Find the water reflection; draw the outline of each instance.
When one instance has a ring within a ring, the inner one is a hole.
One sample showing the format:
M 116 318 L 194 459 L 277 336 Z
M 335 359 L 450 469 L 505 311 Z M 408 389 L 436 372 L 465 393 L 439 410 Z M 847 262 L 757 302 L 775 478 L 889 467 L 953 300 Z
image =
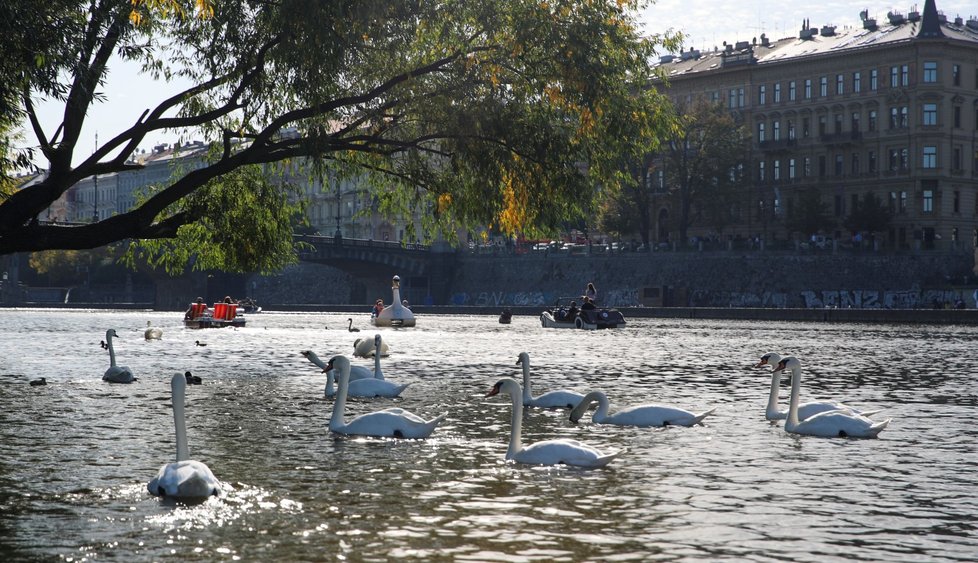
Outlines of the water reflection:
M 67 559 L 296 560 L 348 559 L 577 560 L 971 560 L 976 552 L 976 402 L 974 328 L 659 320 L 634 320 L 625 330 L 593 333 L 541 329 L 536 319 L 515 316 L 512 325 L 499 325 L 494 317 L 420 317 L 417 328 L 382 331 L 394 352 L 384 364 L 385 377 L 412 384 L 399 399 L 349 399 L 348 416 L 394 405 L 422 413 L 450 413 L 428 441 L 409 441 L 336 437 L 326 429 L 332 401 L 323 397 L 324 376 L 298 352 L 310 348 L 322 357 L 351 352 L 355 335 L 322 326 L 345 326 L 346 315 L 261 313 L 243 330 L 192 331 L 181 328 L 179 314 L 87 311 L 0 311 L 0 556 L 7 560 Z M 602 449 L 629 448 L 605 470 L 524 467 L 503 462 L 509 435 L 510 401 L 483 397 L 499 377 L 522 377 L 515 358 L 521 350 L 531 353 L 535 394 L 558 388 L 605 391 L 614 407 L 655 401 L 698 411 L 718 407 L 701 427 L 644 429 L 569 423 L 563 411 L 525 410 L 524 442 L 572 437 Z M 846 401 L 894 418 L 879 440 L 841 440 L 792 436 L 764 419 L 770 374 L 750 368 L 764 352 L 798 355 L 805 360 L 804 397 Z M 226 498 L 194 506 L 170 506 L 147 494 L 146 484 L 175 450 L 168 378 L 188 370 L 204 379 L 187 390 L 187 419 L 191 453 L 233 489 Z M 134 385 L 110 385 L 100 381 L 109 359 L 98 344 L 108 327 L 117 329 L 116 353 L 141 379 Z M 163 329 L 163 340 L 145 341 L 146 320 Z M 46 387 L 30 387 L 27 380 L 43 375 Z

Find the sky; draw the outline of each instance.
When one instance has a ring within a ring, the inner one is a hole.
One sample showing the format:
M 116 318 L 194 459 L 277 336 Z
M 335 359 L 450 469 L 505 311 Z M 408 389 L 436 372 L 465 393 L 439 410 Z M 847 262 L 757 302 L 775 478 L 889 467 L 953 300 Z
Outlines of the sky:
M 749 41 L 763 33 L 773 40 L 796 35 L 806 17 L 815 29 L 824 25 L 847 26 L 861 26 L 859 12 L 865 9 L 881 23 L 886 21 L 887 12 L 894 10 L 906 14 L 913 9 L 923 10 L 923 1 L 902 5 L 876 1 L 858 3 L 836 0 L 809 3 L 796 0 L 743 0 L 736 2 L 718 2 L 714 0 L 659 0 L 640 15 L 640 20 L 649 34 L 680 30 L 687 35 L 686 48 L 709 49 L 722 46 L 723 42 Z M 104 91 L 108 101 L 94 104 L 76 152 L 76 164 L 96 150 L 96 135 L 100 143 L 123 131 L 134 122 L 144 110 L 154 108 L 157 103 L 180 90 L 174 85 L 156 83 L 138 73 L 138 66 L 116 62 L 111 68 Z M 978 7 L 973 0 L 937 0 L 937 9 L 951 19 L 960 16 L 966 19 L 978 15 Z M 41 102 L 41 119 L 49 136 L 60 121 L 59 106 Z M 149 151 L 155 144 L 175 142 L 179 137 L 175 132 L 160 132 L 149 136 L 140 148 Z M 36 138 L 25 125 L 25 144 L 36 145 Z

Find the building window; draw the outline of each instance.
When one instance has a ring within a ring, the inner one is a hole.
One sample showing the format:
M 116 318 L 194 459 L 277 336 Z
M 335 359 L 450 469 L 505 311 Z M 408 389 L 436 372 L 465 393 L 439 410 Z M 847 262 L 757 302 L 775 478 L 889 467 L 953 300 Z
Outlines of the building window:
M 810 135 L 810 118 L 804 117 L 802 120 L 802 137 L 807 139 Z M 978 129 L 978 127 L 975 128 Z
M 853 112 L 851 115 L 851 131 L 854 133 L 858 133 L 860 130 L 860 116 L 859 112 Z
M 958 171 L 962 171 L 963 159 L 963 151 L 961 146 L 955 146 L 952 150 L 952 170 Z
M 761 182 L 765 181 L 766 177 L 765 165 L 765 161 L 758 161 L 758 180 Z
M 789 101 L 796 101 L 796 81 L 790 81 L 788 87 L 788 95 Z
M 891 149 L 888 151 L 889 157 L 889 171 L 894 172 L 898 170 L 899 166 L 899 149 Z
M 933 213 L 934 209 L 934 190 L 923 190 L 923 202 L 922 209 L 923 213 Z
M 958 64 L 952 64 L 952 80 L 953 86 L 961 86 L 961 66 Z
M 867 162 L 868 172 L 874 174 L 877 172 L 877 162 L 876 155 L 875 151 L 868 151 L 867 156 Z
M 900 151 L 900 171 L 909 171 L 909 149 L 903 147 Z
M 836 79 L 836 95 L 844 95 L 844 74 L 837 74 Z
M 780 82 L 773 84 L 773 103 L 781 103 L 781 86 Z
M 822 76 L 819 80 L 820 93 L 820 97 L 827 97 L 827 76 Z
M 827 119 L 826 115 L 821 115 L 818 119 L 818 136 L 822 136 L 826 135 Z
M 953 193 L 952 208 L 953 213 L 960 213 L 960 191 L 956 190 Z
M 841 217 L 844 213 L 844 200 L 842 194 L 836 194 L 834 197 L 834 213 L 836 217 Z
M 804 83 L 804 97 L 807 101 L 812 98 L 812 83 L 811 79 L 806 79 Z
M 899 117 L 899 109 L 896 107 L 890 107 L 890 114 L 889 129 L 895 129 L 898 127 Z
M 760 122 L 757 126 L 757 133 L 759 142 L 766 142 L 765 129 L 766 126 L 764 122 Z
M 804 157 L 803 162 L 803 176 L 807 178 L 811 176 L 811 157 Z
M 900 68 L 900 85 L 904 87 L 909 86 L 909 65 L 902 65 Z
M 861 93 L 861 72 L 857 71 L 852 73 L 853 93 Z
M 870 91 L 874 91 L 878 90 L 878 70 L 873 68 L 870 72 Z
M 898 87 L 899 83 L 899 66 L 891 66 L 890 71 L 890 87 L 894 88 Z
M 899 123 L 901 128 L 909 128 L 909 110 L 908 106 L 902 106 L 900 109 L 900 118 Z
M 952 114 L 953 114 L 953 128 L 961 128 L 961 106 L 954 106 Z
M 759 85 L 758 88 L 758 105 L 766 105 L 766 85 Z
M 923 83 L 936 83 L 938 80 L 938 66 L 936 61 L 925 61 L 923 64 Z
M 834 133 L 838 135 L 842 133 L 843 129 L 843 116 L 841 113 L 835 115 L 834 120 Z
M 820 155 L 818 158 L 818 173 L 819 177 L 826 177 L 826 159 L 825 155 Z
M 772 124 L 772 137 L 774 141 L 780 140 L 780 122 L 776 120 Z
M 796 178 L 796 159 L 792 158 L 788 160 L 788 178 L 792 180 Z
M 937 168 L 937 146 L 923 146 L 922 167 L 926 169 L 933 169 Z
M 907 210 L 908 194 L 905 190 L 900 193 L 900 199 L 898 213 L 906 213 Z
M 925 103 L 923 106 L 923 125 L 928 126 L 932 126 L 937 125 L 937 103 Z
M 773 162 L 773 180 L 778 181 L 781 179 L 780 168 L 780 160 L 776 158 Z
M 868 115 L 868 122 L 867 127 L 869 132 L 875 132 L 877 129 L 877 110 L 869 110 Z
M 789 140 L 793 140 L 796 138 L 796 134 L 794 122 L 791 120 L 787 120 L 787 132 Z
M 736 89 L 730 89 L 728 92 L 728 108 L 731 109 L 736 108 L 737 99 L 736 94 Z
M 854 177 L 860 173 L 860 168 L 859 155 L 854 152 L 851 156 L 851 173 Z
M 842 176 L 844 172 L 844 155 L 838 153 L 835 158 L 835 176 Z

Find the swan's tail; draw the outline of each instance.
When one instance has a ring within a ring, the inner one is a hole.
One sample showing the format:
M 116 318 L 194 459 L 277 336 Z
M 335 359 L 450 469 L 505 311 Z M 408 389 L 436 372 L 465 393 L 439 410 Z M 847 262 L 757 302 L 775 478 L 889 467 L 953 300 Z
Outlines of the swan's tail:
M 691 425 L 700 424 L 704 418 L 709 415 L 713 413 L 716 409 L 715 407 L 709 410 L 699 414 L 695 415 L 693 421 Z
M 885 409 L 878 409 L 874 410 L 862 411 L 858 413 L 860 416 L 867 417 L 867 418 L 879 413 L 883 411 Z
M 627 448 L 623 448 L 614 452 L 598 457 L 596 461 L 595 467 L 603 467 L 609 464 L 613 460 L 623 454 L 627 452 Z
M 888 419 L 873 425 L 869 429 L 870 433 L 873 437 L 877 436 L 880 432 L 888 426 L 892 419 L 888 418 Z

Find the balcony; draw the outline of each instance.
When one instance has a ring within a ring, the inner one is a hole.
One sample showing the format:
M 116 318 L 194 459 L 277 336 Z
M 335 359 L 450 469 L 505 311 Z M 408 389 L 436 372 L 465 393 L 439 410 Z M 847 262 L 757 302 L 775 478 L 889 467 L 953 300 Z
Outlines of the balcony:
M 824 144 L 829 145 L 834 145 L 839 146 L 850 145 L 857 141 L 862 140 L 863 136 L 861 131 L 851 131 L 829 134 L 823 134 L 819 136 L 819 141 Z
M 778 140 L 768 140 L 759 142 L 758 146 L 760 150 L 774 152 L 783 152 L 797 147 L 797 139 L 780 139 Z

